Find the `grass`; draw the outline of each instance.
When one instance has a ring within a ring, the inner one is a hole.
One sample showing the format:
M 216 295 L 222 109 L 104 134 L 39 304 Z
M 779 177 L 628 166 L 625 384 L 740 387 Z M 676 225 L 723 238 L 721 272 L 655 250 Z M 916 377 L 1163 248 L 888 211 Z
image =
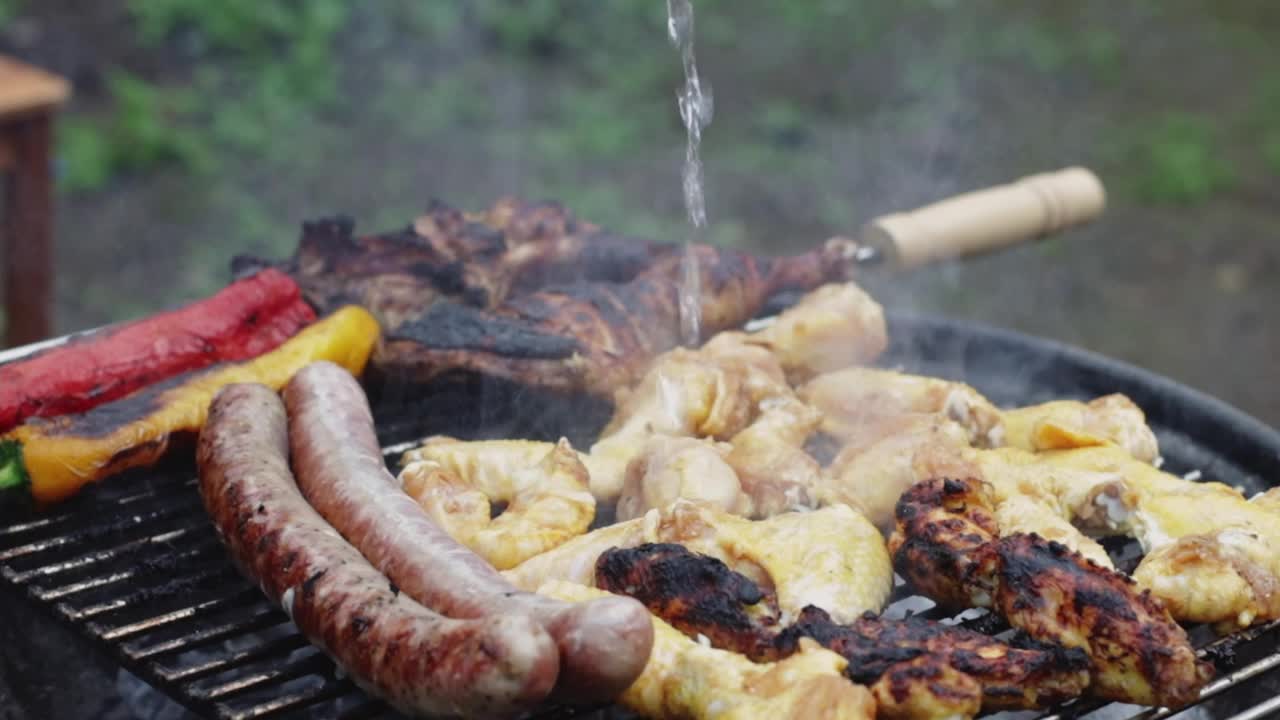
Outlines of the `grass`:
M 216 287 L 228 245 L 281 254 L 294 243 L 298 214 L 347 210 L 344 191 L 377 198 L 377 209 L 359 218 L 362 229 L 402 225 L 426 200 L 412 187 L 422 167 L 516 167 L 525 195 L 560 198 L 582 216 L 635 233 L 677 238 L 686 234 L 676 187 L 682 135 L 673 105 L 680 68 L 665 33 L 662 3 L 601 3 L 590 0 L 475 0 L 470 3 L 393 0 L 360 5 L 337 0 L 115 0 L 128 18 L 122 52 L 102 59 L 102 94 L 72 108 L 59 133 L 60 185 L 74 203 L 108 197 L 121 184 L 161 177 L 181 184 L 206 216 L 226 218 L 220 226 L 186 241 L 182 293 Z M 844 189 L 861 168 L 842 167 L 831 148 L 832 138 L 856 134 L 875 122 L 892 124 L 906 156 L 917 138 L 939 133 L 963 142 L 971 127 L 947 128 L 949 108 L 976 107 L 973 124 L 1004 122 L 1002 107 L 1029 91 L 1052 88 L 1095 124 L 1094 155 L 1071 159 L 1096 165 L 1125 202 L 1158 205 L 1203 204 L 1280 167 L 1280 82 L 1260 82 L 1255 103 L 1211 113 L 1187 99 L 1165 104 L 1127 96 L 1145 87 L 1152 69 L 1133 54 L 1129 28 L 1106 20 L 1124 15 L 1105 2 L 1057 3 L 1050 0 L 929 0 L 774 3 L 763 0 L 699 0 L 697 23 L 700 68 L 716 90 L 717 116 L 707 131 L 705 155 L 713 241 L 774 250 L 782 241 L 750 230 L 784 201 L 802 218 L 797 235 L 849 230 L 869 213 L 897 207 L 871 207 Z M 1171 8 L 1148 2 L 1125 10 L 1155 18 L 1197 11 L 1186 25 L 1222 23 L 1231 42 L 1264 66 L 1269 43 L 1246 41 L 1269 27 L 1206 5 Z M 452 203 L 473 206 L 491 201 L 496 182 L 491 171 L 448 178 Z M 375 158 L 350 159 L 352 127 L 382 139 Z M 996 78 L 1010 89 L 993 97 L 971 98 L 966 77 Z M 5 19 L 35 12 L 37 4 L 0 0 L 0 38 Z M 378 167 L 377 176 L 343 183 L 330 177 L 351 167 Z M 324 206 L 280 209 L 281 196 L 324 198 Z M 126 308 L 129 301 L 105 289 L 95 301 Z M 284 181 L 316 189 L 289 195 L 271 187 Z M 1027 156 L 1027 172 L 1053 157 L 1045 152 Z M 1229 151 L 1232 144 L 1251 147 L 1249 158 Z M 670 177 L 670 186 L 654 188 L 654 177 Z M 1131 111 L 1098 114 L 1098 108 L 1123 107 Z
M 1235 171 L 1223 157 L 1221 140 L 1217 135 L 1213 118 L 1186 113 L 1171 113 L 1142 121 L 1125 140 L 1123 161 L 1130 169 L 1127 181 L 1132 191 L 1147 202 L 1184 205 L 1202 203 L 1236 183 Z

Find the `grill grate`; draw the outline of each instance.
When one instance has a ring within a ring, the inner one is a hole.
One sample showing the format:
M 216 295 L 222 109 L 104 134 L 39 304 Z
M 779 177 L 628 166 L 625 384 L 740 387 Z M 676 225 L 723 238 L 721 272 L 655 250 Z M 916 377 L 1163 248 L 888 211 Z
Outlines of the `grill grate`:
M 231 719 L 280 717 L 357 719 L 398 717 L 383 704 L 368 697 L 295 631 L 287 616 L 234 570 L 199 502 L 189 453 L 178 452 L 161 467 L 126 474 L 93 488 L 46 516 L 18 518 L 0 526 L 0 590 L 20 596 L 87 638 L 92 646 L 111 655 L 121 666 L 201 716 Z M 1220 676 L 1203 691 L 1201 704 L 1178 716 L 1254 720 L 1280 713 L 1280 622 L 1273 622 L 1219 639 L 1202 626 L 1191 629 L 1202 654 L 1215 662 Z M 556 404 L 537 402 L 522 390 L 506 396 L 505 407 L 486 403 L 476 413 L 474 388 L 462 388 L 454 401 L 439 398 L 430 415 L 449 418 L 453 435 L 545 437 L 550 429 L 578 428 L 579 438 L 594 434 L 596 427 L 585 427 L 577 410 L 548 410 Z M 1113 390 L 1128 392 L 1143 405 L 1159 406 L 1138 387 L 1126 387 L 1121 376 L 1107 375 L 1102 389 L 1081 381 L 1069 387 L 1040 387 L 1034 392 L 999 379 L 975 377 L 943 347 L 917 344 L 895 350 L 895 358 L 926 372 L 964 377 L 1000 402 L 1033 401 L 1048 396 L 1094 395 Z M 1215 408 L 1172 418 L 1157 411 L 1151 415 L 1171 470 L 1178 472 L 1200 468 L 1217 478 L 1259 490 L 1260 468 L 1188 439 L 1191 427 L 1207 427 Z M 1086 716 L 1159 720 L 1173 715 L 1167 711 L 1078 701 L 1048 714 L 1025 713 L 1017 717 L 1062 719 Z M 897 617 L 910 612 L 941 618 L 930 601 L 908 595 L 901 586 L 886 614 Z M 382 441 L 388 444 L 446 429 L 404 423 L 382 429 Z M 538 715 L 539 720 L 574 717 L 628 717 L 616 709 L 550 709 Z M 1008 631 L 978 611 L 968 611 L 953 620 L 988 631 Z M 1113 547 L 1121 558 L 1136 554 L 1136 542 Z M 494 418 L 524 418 L 495 427 Z M 967 332 L 964 353 L 970 353 L 971 331 Z M 440 411 L 468 406 L 467 413 Z M 394 460 L 398 448 L 390 447 L 387 459 Z M 1275 459 L 1280 443 L 1270 449 Z

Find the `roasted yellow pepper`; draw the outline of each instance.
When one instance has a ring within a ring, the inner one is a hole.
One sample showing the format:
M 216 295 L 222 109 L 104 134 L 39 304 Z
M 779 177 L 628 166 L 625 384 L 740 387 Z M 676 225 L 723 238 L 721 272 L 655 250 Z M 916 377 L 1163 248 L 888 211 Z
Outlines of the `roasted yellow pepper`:
M 66 499 L 86 485 L 130 468 L 151 464 L 161 458 L 173 434 L 198 432 L 205 420 L 212 397 L 222 387 L 236 383 L 260 383 L 279 390 L 303 367 L 318 360 L 333 361 L 357 375 L 363 370 L 379 334 L 378 322 L 365 309 L 349 305 L 314 323 L 272 351 L 248 361 L 221 365 L 179 376 L 81 414 L 28 421 L 0 438 L 0 505 L 33 500 L 40 506 Z

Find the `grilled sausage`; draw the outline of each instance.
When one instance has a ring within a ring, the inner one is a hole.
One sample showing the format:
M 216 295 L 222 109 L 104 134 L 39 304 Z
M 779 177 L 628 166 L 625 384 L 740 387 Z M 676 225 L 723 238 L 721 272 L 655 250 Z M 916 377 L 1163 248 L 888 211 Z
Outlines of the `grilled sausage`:
M 355 379 L 339 366 L 321 361 L 301 370 L 286 387 L 284 396 L 290 419 L 290 447 L 300 489 L 315 508 L 374 564 L 408 595 L 448 617 L 469 618 L 509 615 L 533 617 L 544 625 L 558 644 L 560 653 L 559 683 L 553 697 L 561 700 L 587 702 L 612 698 L 630 686 L 645 667 L 653 642 L 652 622 L 646 609 L 632 598 L 610 597 L 576 605 L 518 590 L 479 556 L 450 537 L 401 488 L 385 466 L 375 434 L 369 403 Z
M 281 604 L 300 630 L 315 644 L 325 649 L 356 682 L 407 713 L 476 717 L 509 717 L 543 700 L 555 685 L 559 661 L 556 645 L 542 626 L 524 616 L 495 617 L 481 621 L 448 619 L 403 595 L 313 510 L 299 492 L 289 472 L 285 409 L 276 393 L 263 385 L 229 385 L 214 397 L 207 422 L 200 435 L 197 455 L 202 498 L 219 534 L 242 571 L 257 581 L 270 600 Z

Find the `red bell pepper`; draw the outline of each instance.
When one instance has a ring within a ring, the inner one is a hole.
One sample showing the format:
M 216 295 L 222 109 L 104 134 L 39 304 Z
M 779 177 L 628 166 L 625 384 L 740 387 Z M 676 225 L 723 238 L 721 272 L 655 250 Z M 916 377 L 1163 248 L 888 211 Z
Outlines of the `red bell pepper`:
M 66 343 L 0 367 L 0 432 L 7 431 L 30 417 L 48 417 L 81 412 L 126 395 L 146 385 L 219 362 L 247 360 L 274 349 L 316 318 L 314 312 L 302 297 L 298 285 L 287 275 L 275 269 L 267 269 L 233 283 L 212 296 L 181 308 L 108 329 L 77 336 Z

